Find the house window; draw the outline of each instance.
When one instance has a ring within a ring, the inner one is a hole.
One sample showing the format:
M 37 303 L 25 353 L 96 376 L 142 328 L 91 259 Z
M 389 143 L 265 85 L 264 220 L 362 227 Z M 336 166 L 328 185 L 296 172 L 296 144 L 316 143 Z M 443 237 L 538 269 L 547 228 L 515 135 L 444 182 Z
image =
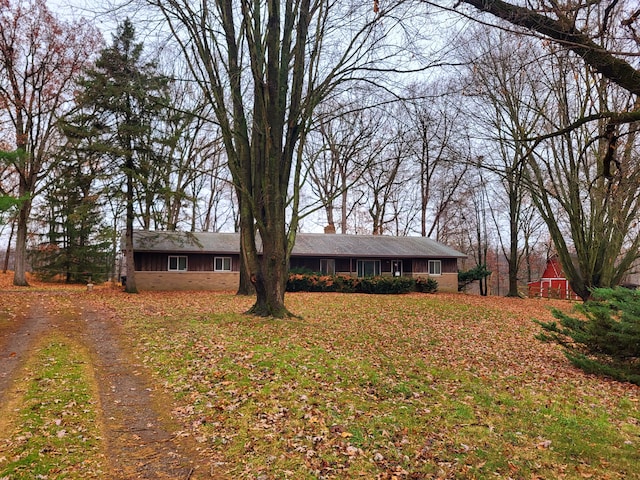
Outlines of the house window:
M 333 259 L 320 259 L 320 273 L 324 275 L 335 275 L 335 260 Z
M 380 260 L 358 260 L 357 265 L 358 277 L 367 277 L 376 276 L 380 275 L 381 268 L 381 264 Z
M 187 256 L 169 256 L 168 261 L 168 271 L 187 271 Z
M 232 270 L 231 265 L 232 265 L 231 258 L 229 257 L 215 257 L 214 260 L 214 271 L 230 271 Z
M 429 260 L 428 263 L 428 271 L 429 275 L 441 275 L 442 271 L 441 270 L 441 261 L 439 260 Z

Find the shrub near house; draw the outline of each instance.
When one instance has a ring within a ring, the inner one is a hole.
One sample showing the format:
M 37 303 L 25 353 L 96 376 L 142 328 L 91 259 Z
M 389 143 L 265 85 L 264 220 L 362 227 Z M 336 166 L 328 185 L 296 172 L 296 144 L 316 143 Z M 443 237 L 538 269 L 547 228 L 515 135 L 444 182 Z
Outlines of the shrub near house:
M 291 273 L 287 283 L 287 292 L 329 292 L 383 294 L 401 294 L 413 292 L 433 293 L 437 291 L 438 285 L 435 280 L 420 277 L 415 279 L 410 277 L 388 277 L 378 276 L 361 278 L 346 276 L 334 276 L 299 273 Z

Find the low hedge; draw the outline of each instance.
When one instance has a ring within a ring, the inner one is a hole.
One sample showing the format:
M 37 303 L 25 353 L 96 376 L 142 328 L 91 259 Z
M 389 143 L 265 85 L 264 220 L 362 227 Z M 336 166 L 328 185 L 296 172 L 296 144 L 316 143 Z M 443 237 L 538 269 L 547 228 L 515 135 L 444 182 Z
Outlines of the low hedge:
M 349 276 L 335 276 L 301 273 L 290 273 L 287 284 L 287 292 L 329 292 L 352 293 L 387 294 L 400 294 L 414 292 L 433 293 L 437 291 L 438 284 L 434 279 L 402 277 L 390 277 L 382 276 L 358 278 Z

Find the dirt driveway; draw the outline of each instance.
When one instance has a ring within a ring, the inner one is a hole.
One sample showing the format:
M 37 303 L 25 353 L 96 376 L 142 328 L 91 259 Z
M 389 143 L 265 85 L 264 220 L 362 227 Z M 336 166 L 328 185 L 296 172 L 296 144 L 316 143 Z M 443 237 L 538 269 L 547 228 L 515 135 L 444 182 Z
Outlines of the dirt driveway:
M 55 332 L 72 338 L 87 350 L 92 360 L 92 369 L 98 395 L 99 415 L 103 437 L 106 478 L 119 479 L 189 479 L 222 478 L 213 471 L 213 460 L 200 455 L 192 439 L 180 432 L 180 427 L 170 419 L 172 400 L 150 381 L 151 377 L 142 365 L 137 363 L 125 346 L 118 318 L 107 312 L 101 311 L 77 294 L 61 292 L 41 293 L 26 292 L 13 320 L 0 326 L 0 406 L 9 403 L 12 387 L 24 374 L 23 368 L 39 341 Z M 52 307 L 58 295 L 72 295 L 74 305 L 73 314 L 61 314 Z

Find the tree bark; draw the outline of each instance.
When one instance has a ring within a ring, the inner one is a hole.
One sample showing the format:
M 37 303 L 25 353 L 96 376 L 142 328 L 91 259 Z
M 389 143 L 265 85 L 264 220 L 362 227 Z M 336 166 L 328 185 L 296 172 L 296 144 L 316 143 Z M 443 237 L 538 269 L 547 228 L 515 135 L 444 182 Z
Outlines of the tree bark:
M 11 246 L 13 239 L 15 228 L 16 223 L 16 219 L 14 218 L 11 222 L 11 227 L 6 249 L 4 262 L 3 269 L 3 273 L 6 273 L 8 269 L 9 265 L 9 261 L 11 252 Z
M 127 189 L 126 196 L 126 217 L 125 244 L 127 269 L 127 273 L 125 289 L 126 293 L 138 293 L 135 272 L 135 264 L 133 238 L 133 228 L 135 215 L 134 210 L 133 164 L 133 159 L 129 157 L 126 164 Z
M 27 198 L 20 207 L 17 220 L 15 252 L 15 259 L 13 285 L 18 286 L 30 286 L 26 278 L 26 251 L 28 227 L 28 220 L 31 207 L 31 201 Z
M 287 239 L 283 228 L 279 235 L 277 231 L 273 237 L 267 237 L 262 241 L 263 247 L 262 258 L 255 276 L 252 277 L 256 292 L 256 302 L 248 312 L 254 315 L 279 318 L 291 316 L 284 302 L 285 292 L 288 274 L 288 261 L 286 253 Z
M 289 255 L 294 241 L 298 213 L 294 201 L 290 212 L 293 218 L 287 226 L 287 202 L 295 161 L 300 161 L 296 153 L 316 108 L 321 101 L 334 93 L 338 85 L 354 77 L 353 72 L 361 66 L 371 71 L 373 42 L 369 43 L 371 31 L 379 32 L 379 16 L 364 18 L 357 31 L 349 31 L 344 52 L 325 47 L 324 35 L 340 29 L 328 18 L 340 19 L 345 11 L 340 3 L 304 0 L 266 0 L 262 2 L 219 0 L 194 4 L 186 0 L 146 0 L 161 12 L 188 59 L 192 73 L 212 107 L 221 132 L 234 185 L 238 192 L 240 213 L 241 253 L 250 279 L 256 290 L 256 303 L 249 312 L 257 315 L 281 317 L 289 315 L 284 304 Z M 353 29 L 353 21 L 349 20 L 348 28 Z M 393 2 L 389 9 L 402 4 Z M 299 180 L 294 174 L 293 184 Z M 263 248 L 258 251 L 258 240 Z

